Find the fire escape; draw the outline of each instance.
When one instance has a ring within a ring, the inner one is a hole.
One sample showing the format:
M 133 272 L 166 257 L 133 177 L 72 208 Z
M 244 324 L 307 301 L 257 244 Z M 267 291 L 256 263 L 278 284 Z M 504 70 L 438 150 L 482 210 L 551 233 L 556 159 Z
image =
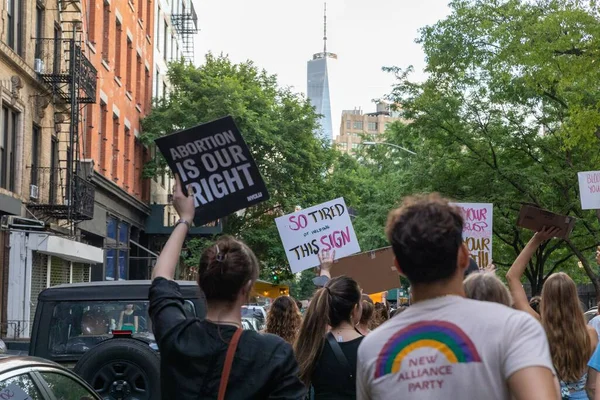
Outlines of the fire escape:
M 183 0 L 179 13 L 171 15 L 172 24 L 179 35 L 180 35 L 182 43 L 182 49 L 183 57 L 188 61 L 194 62 L 194 35 L 198 33 L 198 19 L 192 0 Z
M 36 171 L 38 186 L 31 188 L 31 199 L 39 199 L 28 204 L 28 209 L 41 218 L 61 220 L 73 230 L 77 222 L 93 219 L 95 188 L 89 179 L 93 166 L 82 164 L 80 160 L 80 116 L 85 105 L 96 102 L 97 71 L 88 58 L 84 55 L 80 28 L 81 14 L 80 2 L 58 0 L 63 30 L 56 30 L 53 38 L 36 38 L 36 56 L 34 68 L 39 78 L 46 86 L 54 106 L 54 134 L 51 149 L 42 149 L 42 152 L 49 152 L 51 160 L 49 167 L 38 167 Z

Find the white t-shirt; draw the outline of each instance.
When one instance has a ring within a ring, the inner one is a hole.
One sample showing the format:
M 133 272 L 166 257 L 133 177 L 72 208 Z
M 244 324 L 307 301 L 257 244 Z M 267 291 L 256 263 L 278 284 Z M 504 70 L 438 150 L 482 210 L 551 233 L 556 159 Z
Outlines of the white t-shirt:
M 597 315 L 590 320 L 588 324 L 593 327 L 596 331 L 598 335 L 599 340 L 600 338 L 600 316 Z
M 553 370 L 547 339 L 542 325 L 528 314 L 496 303 L 477 301 L 455 296 L 445 296 L 416 303 L 366 336 L 359 348 L 357 375 L 357 399 L 381 400 L 386 399 L 420 400 L 439 399 L 473 399 L 500 400 L 511 399 L 506 381 L 512 374 L 526 367 L 541 366 Z

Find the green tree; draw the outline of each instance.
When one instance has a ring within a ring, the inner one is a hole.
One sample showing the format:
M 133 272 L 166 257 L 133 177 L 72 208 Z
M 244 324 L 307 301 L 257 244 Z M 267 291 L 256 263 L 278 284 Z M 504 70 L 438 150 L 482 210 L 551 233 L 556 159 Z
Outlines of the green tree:
M 313 279 L 316 275 L 313 269 L 303 270 L 299 275 L 299 277 L 287 282 L 290 288 L 290 292 L 291 296 L 298 300 L 309 300 L 313 295 L 316 288 L 313 282 Z
M 422 29 L 419 41 L 426 52 L 428 79 L 418 84 L 409 79 L 410 69 L 388 68 L 399 80 L 389 98 L 398 104 L 409 125 L 396 124 L 388 135 L 387 141 L 413 149 L 418 154 L 402 167 L 400 191 L 407 193 L 437 191 L 460 201 L 494 202 L 494 260 L 502 266 L 509 267 L 532 233 L 516 228 L 517 214 L 522 203 L 529 203 L 577 218 L 575 230 L 568 241 L 553 241 L 541 247 L 525 273 L 535 295 L 549 274 L 563 268 L 572 272 L 578 259 L 600 295 L 599 271 L 590 262 L 590 251 L 598 240 L 599 231 L 593 213 L 580 210 L 576 172 L 597 168 L 600 158 L 596 136 L 599 115 L 597 111 L 600 77 L 598 68 L 594 68 L 588 52 L 598 53 L 598 42 L 590 38 L 600 25 L 591 18 L 597 10 L 571 1 L 533 2 L 484 0 L 476 1 L 452 1 L 450 16 L 434 25 Z M 372 156 L 378 163 L 389 162 L 373 152 Z M 583 55 L 574 49 L 585 48 Z
M 233 116 L 249 147 L 265 180 L 271 196 L 269 201 L 225 218 L 224 233 L 235 236 L 247 242 L 256 253 L 263 265 L 263 277 L 271 276 L 271 271 L 277 271 L 283 280 L 290 275 L 285 256 L 273 219 L 279 215 L 292 212 L 296 205 L 312 205 L 324 200 L 324 189 L 320 181 L 332 164 L 335 153 L 325 143 L 314 136 L 313 132 L 318 125 L 318 117 L 307 100 L 290 89 L 278 86 L 276 77 L 258 68 L 250 61 L 238 64 L 232 63 L 227 57 L 208 54 L 204 64 L 198 68 L 186 63 L 171 63 L 167 77 L 173 86 L 169 96 L 156 102 L 151 114 L 144 119 L 141 139 L 148 145 L 152 145 L 155 138 L 228 115 Z M 166 170 L 165 160 L 158 154 L 145 168 L 145 176 L 154 176 Z M 206 243 L 192 239 L 189 248 L 194 249 L 193 256 L 196 260 Z

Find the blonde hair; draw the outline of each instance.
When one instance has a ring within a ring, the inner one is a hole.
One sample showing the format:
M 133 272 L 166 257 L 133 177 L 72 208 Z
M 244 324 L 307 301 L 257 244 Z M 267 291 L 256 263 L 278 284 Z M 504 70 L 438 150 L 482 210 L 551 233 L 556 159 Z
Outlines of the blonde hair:
M 561 272 L 553 274 L 547 279 L 542 288 L 541 315 L 542 324 L 547 334 L 552 360 L 559 378 L 565 382 L 574 382 L 580 379 L 587 370 L 587 363 L 593 352 L 591 340 L 587 330 L 585 320 L 578 297 L 576 284 L 567 274 Z
M 466 295 L 468 298 L 481 301 L 495 302 L 511 307 L 513 302 L 512 298 L 508 289 L 500 279 L 492 272 L 481 272 L 471 274 L 463 281 Z

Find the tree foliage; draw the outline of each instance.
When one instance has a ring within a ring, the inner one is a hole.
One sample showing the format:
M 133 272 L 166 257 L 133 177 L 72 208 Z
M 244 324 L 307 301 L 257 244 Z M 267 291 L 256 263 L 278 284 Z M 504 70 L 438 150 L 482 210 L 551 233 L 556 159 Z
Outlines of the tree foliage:
M 507 268 L 524 246 L 531 234 L 515 227 L 521 203 L 529 203 L 577 218 L 576 228 L 568 241 L 554 241 L 541 246 L 525 273 L 534 293 L 538 293 L 547 276 L 558 269 L 577 270 L 574 258 L 579 260 L 598 291 L 600 287 L 598 272 L 592 267 L 590 250 L 597 244 L 599 229 L 593 213 L 580 208 L 576 172 L 596 168 L 600 161 L 599 142 L 596 136 L 600 122 L 598 111 L 600 96 L 600 68 L 594 67 L 598 53 L 598 29 L 600 25 L 596 9 L 574 1 L 537 1 L 460 0 L 452 2 L 450 16 L 434 25 L 423 28 L 419 40 L 426 53 L 428 78 L 420 84 L 410 80 L 411 69 L 387 68 L 399 80 L 389 98 L 399 105 L 403 115 L 410 123 L 404 126 L 396 125 L 389 134 L 388 141 L 413 149 L 417 154 L 402 172 L 402 190 L 408 192 L 438 191 L 459 201 L 494 202 L 494 260 Z
M 321 180 L 332 164 L 334 153 L 325 143 L 314 136 L 313 132 L 318 125 L 318 117 L 309 102 L 299 94 L 278 85 L 276 77 L 258 68 L 250 61 L 238 64 L 232 63 L 227 57 L 208 54 L 204 64 L 198 68 L 186 63 L 171 63 L 167 77 L 172 84 L 172 90 L 166 98 L 157 101 L 150 115 L 144 119 L 142 140 L 151 146 L 155 138 L 228 115 L 232 115 L 244 137 L 265 180 L 271 196 L 269 201 L 226 218 L 223 232 L 241 238 L 252 247 L 265 267 L 264 276 L 269 276 L 271 270 L 279 271 L 283 278 L 289 276 L 285 255 L 273 220 L 276 216 L 291 212 L 296 205 L 312 205 L 324 200 Z M 145 172 L 147 176 L 154 176 L 167 170 L 164 159 L 158 154 L 155 159 L 146 165 Z M 194 249 L 193 258 L 207 243 L 198 243 L 187 246 Z

